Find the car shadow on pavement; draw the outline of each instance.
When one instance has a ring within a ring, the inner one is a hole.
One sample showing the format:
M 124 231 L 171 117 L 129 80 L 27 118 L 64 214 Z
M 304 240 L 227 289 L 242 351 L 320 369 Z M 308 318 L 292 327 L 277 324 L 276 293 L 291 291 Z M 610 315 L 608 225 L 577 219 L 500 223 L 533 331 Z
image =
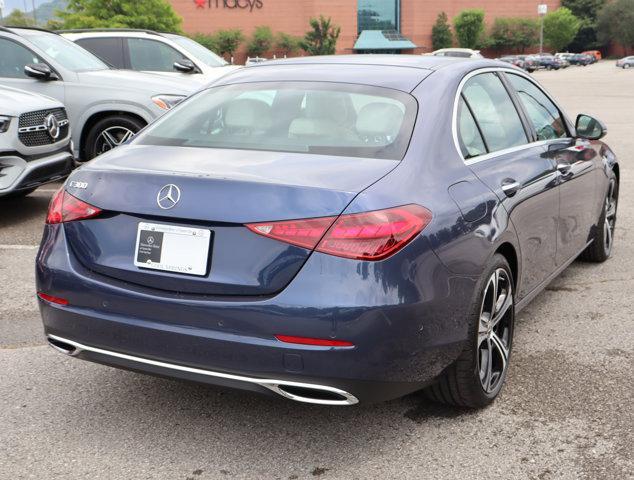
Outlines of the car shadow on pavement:
M 0 229 L 24 223 L 30 220 L 41 219 L 43 224 L 50 199 L 50 195 L 40 195 L 32 194 L 28 196 L 19 198 L 10 198 L 0 197 Z

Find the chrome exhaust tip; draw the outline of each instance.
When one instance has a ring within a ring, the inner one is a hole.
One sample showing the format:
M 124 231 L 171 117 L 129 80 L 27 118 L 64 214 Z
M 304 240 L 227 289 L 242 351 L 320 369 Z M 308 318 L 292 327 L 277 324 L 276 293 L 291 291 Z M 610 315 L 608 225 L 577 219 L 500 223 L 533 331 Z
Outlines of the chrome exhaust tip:
M 144 358 L 89 346 L 51 334 L 47 337 L 48 344 L 57 351 L 69 356 L 76 356 L 82 352 L 90 352 L 109 357 L 121 359 L 140 364 L 163 368 L 170 370 L 190 373 L 215 378 L 219 378 L 241 382 L 256 384 L 269 390 L 283 397 L 294 401 L 311 404 L 335 406 L 344 405 L 355 405 L 359 400 L 353 395 L 343 390 L 329 386 L 281 380 L 256 378 L 201 369 Z

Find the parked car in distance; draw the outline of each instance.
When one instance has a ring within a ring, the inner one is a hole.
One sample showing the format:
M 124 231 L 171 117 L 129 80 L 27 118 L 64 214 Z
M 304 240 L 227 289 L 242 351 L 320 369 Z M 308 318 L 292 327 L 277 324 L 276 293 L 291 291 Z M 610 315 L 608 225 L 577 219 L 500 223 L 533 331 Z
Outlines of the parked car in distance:
M 88 160 L 125 142 L 147 124 L 200 88 L 200 83 L 184 78 L 174 79 L 163 76 L 131 71 L 113 70 L 97 57 L 60 35 L 44 30 L 32 28 L 0 28 L 0 84 L 14 87 L 55 98 L 65 105 L 70 122 L 76 159 Z
M 22 196 L 27 195 L 43 184 L 63 178 L 69 174 L 74 166 L 71 145 L 70 127 L 64 106 L 57 100 L 39 95 L 7 87 L 0 86 L 0 198 Z
M 592 56 L 594 60 L 594 62 L 593 63 L 602 59 L 602 55 L 600 51 L 596 50 L 591 50 L 587 51 L 581 52 L 582 54 Z
M 629 56 L 621 59 L 617 60 L 616 65 L 618 67 L 622 67 L 620 68 L 626 69 L 634 67 L 634 56 Z
M 531 73 L 539 68 L 539 64 L 538 63 L 533 56 L 521 54 L 522 55 L 517 55 L 517 58 L 523 61 L 524 66 L 521 68 L 523 68 L 530 73 Z
M 258 391 L 312 404 L 343 405 L 392 399 L 426 387 L 433 399 L 465 407 L 485 407 L 497 397 L 505 380 L 512 354 L 515 315 L 580 254 L 588 261 L 603 262 L 611 255 L 618 200 L 619 165 L 613 152 L 601 140 L 607 131 L 601 122 L 583 113 L 573 125 L 551 96 L 525 72 L 496 61 L 397 55 L 332 56 L 270 61 L 229 74 L 177 106 L 126 144 L 78 168 L 53 198 L 36 263 L 37 293 L 47 340 L 59 353 L 142 372 Z
M 557 70 L 563 67 L 561 61 L 554 56 L 550 54 L 536 54 L 531 57 L 536 61 L 540 68 L 548 70 Z
M 434 51 L 426 55 L 441 56 L 447 57 L 470 58 L 483 58 L 479 50 L 475 50 L 464 48 L 446 48 Z
M 574 54 L 574 56 L 567 60 L 573 65 L 587 66 L 593 63 L 597 60 L 593 56 L 585 54 Z
M 87 30 L 67 30 L 57 32 L 86 49 L 114 68 L 156 73 L 180 77 L 186 76 L 203 84 L 207 84 L 240 67 L 231 65 L 222 58 L 202 45 L 185 36 L 169 33 L 161 33 L 149 30 L 123 29 L 91 29 Z

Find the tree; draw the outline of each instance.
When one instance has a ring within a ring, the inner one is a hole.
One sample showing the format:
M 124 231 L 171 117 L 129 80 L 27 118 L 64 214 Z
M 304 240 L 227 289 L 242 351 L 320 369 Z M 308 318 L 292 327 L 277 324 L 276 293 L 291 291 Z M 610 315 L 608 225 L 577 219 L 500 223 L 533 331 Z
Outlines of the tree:
M 597 21 L 597 31 L 599 40 L 605 43 L 615 42 L 623 46 L 626 55 L 628 54 L 628 50 L 634 48 L 634 0 L 617 0 L 607 4 L 599 13 Z
M 247 56 L 259 57 L 271 49 L 274 39 L 271 29 L 267 26 L 260 26 L 256 27 L 252 36 L 247 43 Z
M 277 36 L 275 43 L 275 47 L 277 51 L 279 51 L 281 55 L 286 56 L 291 55 L 295 53 L 301 48 L 300 46 L 301 38 L 296 37 L 292 35 L 283 32 L 279 32 Z
M 522 53 L 528 48 L 537 44 L 539 40 L 539 25 L 536 20 L 525 18 L 497 18 L 494 22 L 490 35 L 490 46 L 497 49 L 505 49 L 516 50 Z
M 556 51 L 560 51 L 571 43 L 579 30 L 581 23 L 572 13 L 567 7 L 562 7 L 548 14 L 543 18 L 544 26 L 544 42 Z
M 10 14 L 3 18 L 1 24 L 4 25 L 20 27 L 27 27 L 34 26 L 35 23 L 32 17 L 26 15 L 21 11 L 15 8 Z
M 64 29 L 81 28 L 134 28 L 155 30 L 165 32 L 180 32 L 182 20 L 175 12 L 167 0 L 70 0 L 65 10 L 57 12 Z
M 453 37 L 446 12 L 442 12 L 438 14 L 437 19 L 432 29 L 432 46 L 433 50 L 452 47 Z
M 581 51 L 595 49 L 604 45 L 598 38 L 597 31 L 597 23 L 598 13 L 605 4 L 607 0 L 562 0 L 561 6 L 570 9 L 573 14 L 579 19 L 581 23 L 579 31 L 567 49 L 571 51 Z
M 230 29 L 228 30 L 218 30 L 214 35 L 214 39 L 216 43 L 217 53 L 224 56 L 227 55 L 232 57 L 240 45 L 244 40 L 244 36 L 240 29 Z
M 340 34 L 340 27 L 332 24 L 331 19 L 320 16 L 319 19 L 311 18 L 309 22 L 311 29 L 305 35 L 300 44 L 301 48 L 306 51 L 309 55 L 333 55 L 336 51 L 336 44 Z
M 474 49 L 478 48 L 483 44 L 484 38 L 484 10 L 480 9 L 467 9 L 459 13 L 454 19 L 454 27 L 455 33 L 459 46 L 463 48 L 469 48 Z

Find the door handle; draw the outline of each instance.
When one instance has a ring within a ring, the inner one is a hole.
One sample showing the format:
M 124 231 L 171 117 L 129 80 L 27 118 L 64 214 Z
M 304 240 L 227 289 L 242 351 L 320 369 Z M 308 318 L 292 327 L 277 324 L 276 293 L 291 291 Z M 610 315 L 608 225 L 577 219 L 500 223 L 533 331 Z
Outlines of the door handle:
M 521 187 L 520 183 L 513 179 L 504 179 L 501 185 L 502 190 L 508 197 L 512 197 L 514 195 L 519 191 Z
M 568 163 L 559 163 L 561 164 L 557 164 L 557 169 L 561 174 L 566 175 L 571 172 L 572 166 L 572 165 Z

